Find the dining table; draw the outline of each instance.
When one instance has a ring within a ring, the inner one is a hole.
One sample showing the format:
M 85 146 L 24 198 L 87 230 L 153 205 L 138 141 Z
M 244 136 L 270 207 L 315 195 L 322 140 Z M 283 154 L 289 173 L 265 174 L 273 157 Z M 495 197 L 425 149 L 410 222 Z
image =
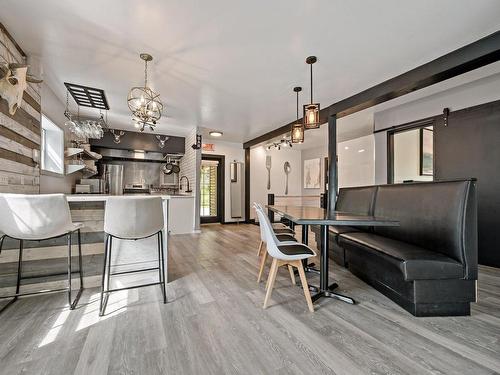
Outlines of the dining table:
M 268 210 L 279 215 L 292 223 L 292 226 L 298 225 L 302 225 L 302 242 L 307 245 L 309 225 L 316 225 L 320 227 L 320 270 L 319 268 L 320 283 L 319 287 L 313 286 L 309 288 L 315 292 L 311 297 L 313 301 L 323 298 L 331 298 L 340 300 L 350 304 L 355 304 L 355 300 L 348 296 L 334 292 L 340 286 L 336 283 L 329 284 L 329 226 L 335 226 L 364 227 L 387 226 L 399 226 L 399 222 L 390 218 L 380 217 L 347 212 L 337 211 L 329 212 L 325 209 L 319 207 L 303 206 L 273 205 L 267 205 Z M 306 271 L 314 271 L 316 270 L 308 266 Z

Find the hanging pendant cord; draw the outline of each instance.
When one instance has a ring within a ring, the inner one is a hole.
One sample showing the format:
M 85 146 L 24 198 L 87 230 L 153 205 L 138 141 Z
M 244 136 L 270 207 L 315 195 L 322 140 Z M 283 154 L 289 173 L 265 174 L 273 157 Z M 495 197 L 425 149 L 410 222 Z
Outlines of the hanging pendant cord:
M 297 90 L 296 95 L 296 118 L 298 124 L 299 121 L 299 93 Z
M 65 117 L 69 120 L 71 120 L 72 119 L 71 114 L 69 110 L 69 90 L 66 90 L 66 107 L 64 113 Z
M 310 76 L 311 92 L 311 99 L 310 103 L 313 104 L 313 69 L 312 65 L 314 64 L 310 64 Z
M 145 61 L 145 72 L 144 70 L 145 78 L 145 83 L 144 87 L 147 87 L 147 65 L 148 61 L 146 59 Z

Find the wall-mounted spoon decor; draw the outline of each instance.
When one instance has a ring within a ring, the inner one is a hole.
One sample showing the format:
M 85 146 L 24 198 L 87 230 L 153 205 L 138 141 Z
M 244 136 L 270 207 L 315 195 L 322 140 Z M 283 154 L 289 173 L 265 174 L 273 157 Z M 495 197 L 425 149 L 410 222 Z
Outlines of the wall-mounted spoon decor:
M 289 162 L 287 161 L 286 160 L 284 164 L 285 180 L 285 195 L 288 195 L 288 176 L 291 171 L 291 166 Z

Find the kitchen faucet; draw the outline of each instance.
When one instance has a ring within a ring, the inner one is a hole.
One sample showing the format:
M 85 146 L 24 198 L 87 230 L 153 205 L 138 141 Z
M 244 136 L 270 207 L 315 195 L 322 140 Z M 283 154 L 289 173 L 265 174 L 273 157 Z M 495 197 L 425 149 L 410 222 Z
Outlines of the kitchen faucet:
M 179 183 L 179 188 L 182 188 L 182 179 L 185 178 L 187 182 L 187 190 L 184 192 L 189 193 L 193 191 L 191 189 L 190 191 L 190 186 L 188 177 L 184 175 L 180 178 Z

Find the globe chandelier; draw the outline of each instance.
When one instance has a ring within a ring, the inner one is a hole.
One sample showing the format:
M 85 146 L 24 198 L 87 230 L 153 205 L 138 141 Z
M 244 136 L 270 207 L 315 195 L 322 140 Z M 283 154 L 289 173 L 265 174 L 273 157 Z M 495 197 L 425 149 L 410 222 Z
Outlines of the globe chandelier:
M 148 62 L 152 61 L 153 57 L 149 54 L 141 52 L 140 57 L 145 62 L 144 77 L 144 87 L 133 87 L 129 92 L 127 102 L 128 100 L 128 106 L 132 113 L 132 118 L 135 123 L 135 126 L 140 129 L 141 133 L 147 126 L 152 132 L 155 128 L 158 121 L 161 117 L 163 105 L 160 99 L 160 95 L 148 87 Z

